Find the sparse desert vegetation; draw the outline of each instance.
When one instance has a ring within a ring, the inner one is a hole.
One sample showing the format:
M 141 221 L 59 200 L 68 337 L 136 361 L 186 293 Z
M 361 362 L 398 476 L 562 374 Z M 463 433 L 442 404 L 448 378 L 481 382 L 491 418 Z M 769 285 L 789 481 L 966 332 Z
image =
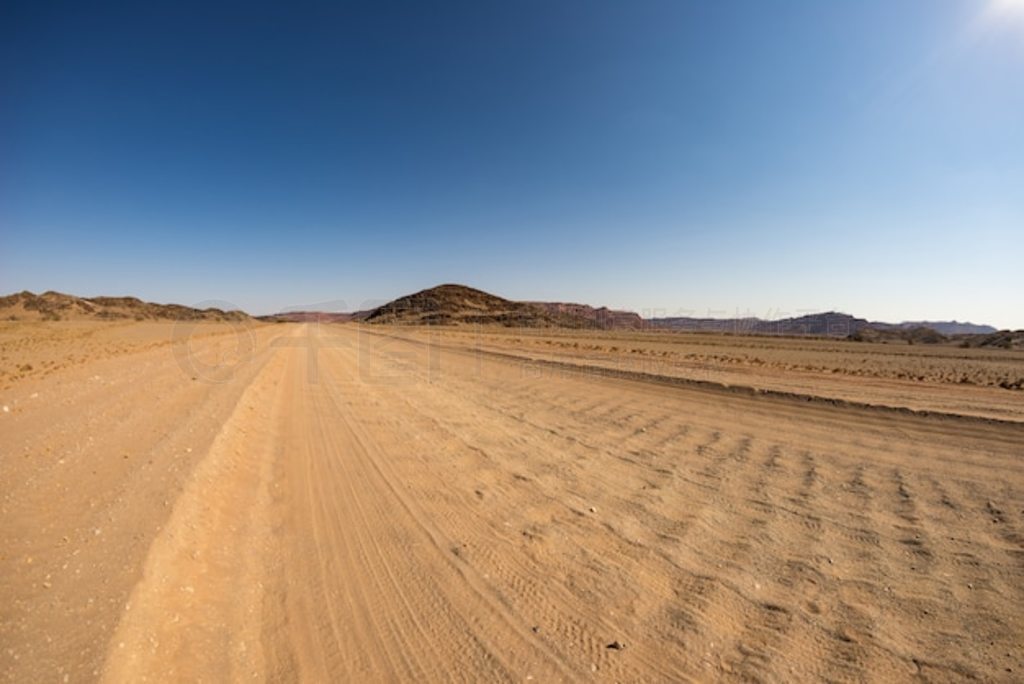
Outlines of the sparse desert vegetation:
M 722 334 L 718 333 L 600 331 L 470 328 L 437 328 L 428 333 L 455 344 L 491 348 L 531 358 L 615 368 L 631 372 L 847 400 L 869 404 L 895 405 L 924 410 L 994 416 L 1024 416 L 1024 399 L 1019 392 L 1024 384 L 1024 352 L 991 346 L 964 348 L 956 344 L 928 345 L 906 345 L 855 342 L 845 339 Z

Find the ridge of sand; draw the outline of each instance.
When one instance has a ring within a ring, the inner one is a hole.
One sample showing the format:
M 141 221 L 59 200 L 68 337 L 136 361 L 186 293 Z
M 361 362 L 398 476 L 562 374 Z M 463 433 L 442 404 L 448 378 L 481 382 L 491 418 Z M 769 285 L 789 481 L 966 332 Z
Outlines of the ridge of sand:
M 272 534 L 269 510 L 275 449 L 274 419 L 283 410 L 279 388 L 285 360 L 279 355 L 268 361 L 246 389 L 202 460 L 196 465 L 165 526 L 151 544 L 141 578 L 132 591 L 106 657 L 102 681 L 113 682 L 187 680 L 237 681 L 262 675 L 264 669 L 260 638 L 260 619 Z M 193 647 L 202 642 L 207 648 Z

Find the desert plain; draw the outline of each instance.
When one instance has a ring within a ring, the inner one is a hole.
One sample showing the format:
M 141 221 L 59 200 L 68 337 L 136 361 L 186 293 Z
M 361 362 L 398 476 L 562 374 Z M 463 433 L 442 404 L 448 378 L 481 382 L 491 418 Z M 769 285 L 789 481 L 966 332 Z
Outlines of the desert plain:
M 6 681 L 707 681 L 1021 681 L 1024 666 L 1024 351 L 713 334 L 259 322 L 5 321 L 0 324 L 0 672 Z

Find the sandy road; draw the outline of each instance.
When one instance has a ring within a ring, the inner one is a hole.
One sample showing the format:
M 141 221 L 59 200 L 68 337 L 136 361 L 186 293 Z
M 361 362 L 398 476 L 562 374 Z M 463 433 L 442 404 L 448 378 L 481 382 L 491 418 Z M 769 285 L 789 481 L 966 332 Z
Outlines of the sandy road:
M 161 348 L 98 361 L 12 389 L 20 409 L 4 417 L 0 480 L 4 488 L 0 585 L 6 604 L 0 617 L 0 669 L 10 681 L 105 679 L 109 681 L 232 680 L 566 680 L 657 681 L 717 678 L 877 680 L 910 678 L 1016 680 L 1024 670 L 1024 426 L 831 407 L 558 371 L 507 358 L 392 338 L 356 327 L 277 326 L 258 328 L 256 354 L 224 384 L 191 380 Z M 227 345 L 227 336 L 205 338 L 200 346 Z M 62 402 L 32 404 L 32 392 Z

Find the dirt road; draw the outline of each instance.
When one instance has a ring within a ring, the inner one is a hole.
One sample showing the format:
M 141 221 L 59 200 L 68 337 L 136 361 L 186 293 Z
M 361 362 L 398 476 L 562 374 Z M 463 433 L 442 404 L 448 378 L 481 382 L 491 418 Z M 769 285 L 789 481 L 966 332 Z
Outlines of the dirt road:
M 0 670 L 9 681 L 175 681 L 566 680 L 651 681 L 724 679 L 943 680 L 1020 680 L 1024 662 L 1024 425 L 853 408 L 592 375 L 410 339 L 397 339 L 352 326 L 278 325 L 255 328 L 251 355 L 234 364 L 235 335 L 214 330 L 191 341 L 196 358 L 232 359 L 233 372 L 208 383 L 203 371 L 182 371 L 180 343 L 125 345 L 41 377 L 27 377 L 5 388 L 1 415 Z

